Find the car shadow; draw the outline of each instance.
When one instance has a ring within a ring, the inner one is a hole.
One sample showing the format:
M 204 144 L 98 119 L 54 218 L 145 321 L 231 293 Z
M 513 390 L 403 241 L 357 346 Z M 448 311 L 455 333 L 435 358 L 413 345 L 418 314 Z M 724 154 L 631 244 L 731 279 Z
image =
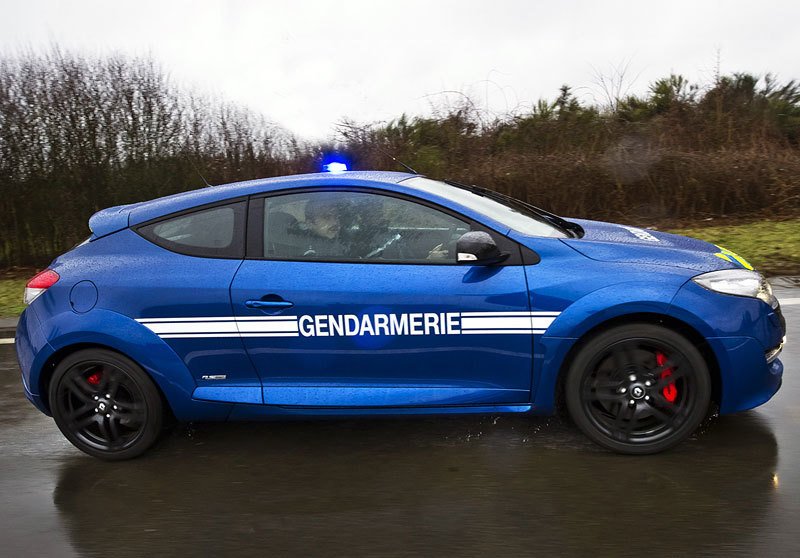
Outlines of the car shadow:
M 573 427 L 557 419 L 522 417 L 467 417 L 194 425 L 177 429 L 147 456 L 130 462 L 106 463 L 80 455 L 63 462 L 53 498 L 75 548 L 87 556 L 112 552 L 115 557 L 155 554 L 175 556 L 220 555 L 235 553 L 326 555 L 489 554 L 539 551 L 565 554 L 700 553 L 705 550 L 749 545 L 767 515 L 776 483 L 777 443 L 770 424 L 753 412 L 719 419 L 713 426 L 668 453 L 643 457 L 619 456 L 594 447 Z

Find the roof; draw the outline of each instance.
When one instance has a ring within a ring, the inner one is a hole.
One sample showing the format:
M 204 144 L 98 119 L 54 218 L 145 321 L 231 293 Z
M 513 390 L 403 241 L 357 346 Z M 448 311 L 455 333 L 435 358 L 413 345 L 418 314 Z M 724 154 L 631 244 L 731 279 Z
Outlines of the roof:
M 208 187 L 141 202 L 108 208 L 93 215 L 89 221 L 89 227 L 96 236 L 103 236 L 129 226 L 141 223 L 168 214 L 199 206 L 260 193 L 289 188 L 337 186 L 341 185 L 358 186 L 369 186 L 394 185 L 416 175 L 405 173 L 381 171 L 351 171 L 339 173 L 311 173 L 253 180 Z
M 415 175 L 405 173 L 378 171 L 353 171 L 338 173 L 317 173 L 285 176 L 239 182 L 193 190 L 128 206 L 130 211 L 129 225 L 135 224 L 178 211 L 223 200 L 286 188 L 347 185 L 362 186 L 386 184 L 395 184 Z

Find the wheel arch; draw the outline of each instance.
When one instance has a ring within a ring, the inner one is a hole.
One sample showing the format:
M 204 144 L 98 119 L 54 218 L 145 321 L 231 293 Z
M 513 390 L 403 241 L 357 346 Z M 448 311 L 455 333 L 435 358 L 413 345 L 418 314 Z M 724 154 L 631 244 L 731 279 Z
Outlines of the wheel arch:
M 60 362 L 71 355 L 83 350 L 94 349 L 100 349 L 110 351 L 118 354 L 129 359 L 138 365 L 152 381 L 158 391 L 165 409 L 170 414 L 171 418 L 175 417 L 174 411 L 159 382 L 155 379 L 146 366 L 144 366 L 131 355 L 124 352 L 115 347 L 93 342 L 82 342 L 64 346 L 57 350 L 49 356 L 42 367 L 42 370 L 39 376 L 39 392 L 42 399 L 42 403 L 46 408 L 48 412 L 52 412 L 49 400 L 49 386 L 56 368 Z
M 130 317 L 109 310 L 96 308 L 82 316 L 82 320 L 76 320 L 73 312 L 65 312 L 51 316 L 43 325 L 43 333 L 47 341 L 48 351 L 40 351 L 31 366 L 31 390 L 39 389 L 38 397 L 46 396 L 46 389 L 42 389 L 50 380 L 56 363 L 76 350 L 93 347 L 107 349 L 122 355 L 139 365 L 156 385 L 168 403 L 167 407 L 179 421 L 206 420 L 226 420 L 232 405 L 225 403 L 216 403 L 192 399 L 196 383 L 185 363 L 165 341 Z M 50 402 L 41 401 L 46 413 L 50 411 Z
M 643 312 L 627 314 L 619 315 L 595 325 L 575 341 L 567 352 L 559 367 L 554 396 L 556 410 L 561 416 L 565 415 L 565 382 L 568 370 L 577 354 L 591 339 L 608 330 L 621 325 L 641 324 L 656 325 L 668 328 L 683 336 L 693 344 L 700 352 L 708 367 L 712 386 L 712 405 L 720 405 L 722 390 L 722 378 L 718 360 L 712 349 L 703 336 L 695 328 L 683 321 L 674 317 L 663 314 Z

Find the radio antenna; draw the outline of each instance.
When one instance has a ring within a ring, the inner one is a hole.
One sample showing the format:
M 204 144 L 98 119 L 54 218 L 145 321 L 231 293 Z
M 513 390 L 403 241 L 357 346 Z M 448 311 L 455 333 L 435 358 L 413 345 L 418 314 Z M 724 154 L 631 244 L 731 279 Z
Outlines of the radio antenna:
M 195 164 L 192 158 L 187 154 L 189 153 L 184 153 L 184 155 L 197 174 L 198 174 L 206 187 L 212 187 L 212 185 L 208 182 Z
M 376 143 L 372 143 L 371 146 L 375 148 L 380 152 L 391 159 L 398 164 L 411 173 L 416 175 L 420 174 L 416 170 L 399 160 L 390 153 L 382 148 Z M 347 131 L 343 130 L 344 129 L 351 131 L 359 131 L 360 128 L 345 121 L 337 123 L 340 128 L 340 133 L 347 139 L 351 139 Z
M 382 153 L 390 158 L 396 163 L 402 166 L 408 171 L 413 174 L 419 174 L 418 172 L 408 165 L 399 160 L 390 153 L 379 146 L 375 145 L 376 148 Z

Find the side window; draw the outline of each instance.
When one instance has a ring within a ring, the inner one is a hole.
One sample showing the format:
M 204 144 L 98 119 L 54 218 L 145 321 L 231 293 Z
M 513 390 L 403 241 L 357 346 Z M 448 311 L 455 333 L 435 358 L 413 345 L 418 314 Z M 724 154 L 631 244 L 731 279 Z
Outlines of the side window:
M 143 237 L 158 245 L 171 251 L 193 256 L 206 257 L 229 258 L 235 259 L 244 257 L 244 225 L 246 202 L 242 201 L 234 203 L 201 210 L 169 218 L 140 227 L 138 231 Z
M 463 234 L 471 230 L 467 222 L 425 205 L 394 197 L 362 192 L 340 192 L 324 191 L 275 196 L 264 199 L 264 257 L 270 259 L 341 261 L 374 261 L 388 263 L 417 263 L 456 264 L 455 242 Z

